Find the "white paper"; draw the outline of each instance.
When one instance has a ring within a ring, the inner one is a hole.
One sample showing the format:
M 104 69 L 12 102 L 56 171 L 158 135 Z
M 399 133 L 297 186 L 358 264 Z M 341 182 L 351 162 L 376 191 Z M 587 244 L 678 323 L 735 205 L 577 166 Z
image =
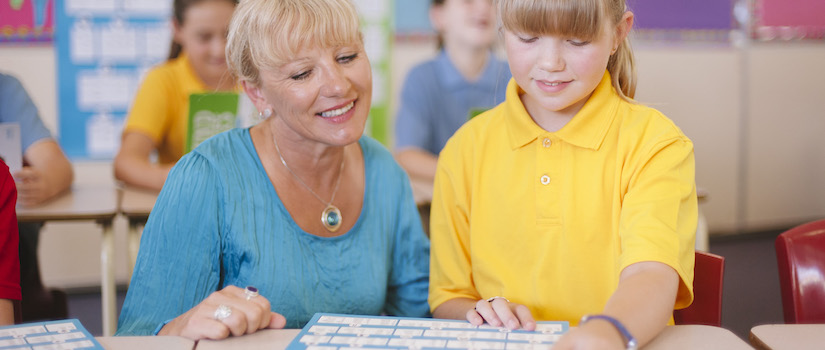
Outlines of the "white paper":
M 116 0 L 65 0 L 65 5 L 66 13 L 70 15 L 79 16 L 93 14 L 115 13 L 116 9 Z M 54 6 L 57 6 L 61 3 L 59 2 Z
M 160 17 L 167 17 L 171 15 L 173 1 L 167 0 L 123 0 L 122 6 L 124 11 L 132 13 L 137 13 Z
M 88 21 L 82 20 L 74 23 L 70 30 L 69 36 L 70 42 L 70 55 L 72 63 L 76 64 L 89 63 L 93 62 L 95 58 L 95 35 L 91 24 Z
M 100 33 L 100 43 L 101 47 L 100 58 L 101 62 L 105 63 L 126 62 L 130 63 L 137 61 L 137 33 L 135 28 L 120 21 L 115 21 L 109 26 L 103 27 Z
M 141 54 L 143 60 L 155 62 L 162 61 L 167 58 L 169 52 L 170 44 L 172 38 L 171 23 L 167 21 L 160 25 L 148 26 L 139 31 L 139 34 L 141 45 L 144 49 Z
M 120 137 L 122 130 L 123 122 L 107 114 L 99 114 L 91 117 L 87 122 L 86 129 L 86 134 L 87 150 L 90 156 L 97 158 L 109 158 L 114 156 L 120 145 Z
M 132 74 L 126 73 L 110 72 L 104 68 L 102 71 L 86 71 L 78 74 L 77 83 L 77 95 L 79 108 L 86 111 L 105 110 L 127 110 L 137 84 L 135 78 Z
M 14 174 L 22 168 L 22 145 L 20 127 L 19 123 L 0 123 L 0 156 L 10 169 L 10 173 Z

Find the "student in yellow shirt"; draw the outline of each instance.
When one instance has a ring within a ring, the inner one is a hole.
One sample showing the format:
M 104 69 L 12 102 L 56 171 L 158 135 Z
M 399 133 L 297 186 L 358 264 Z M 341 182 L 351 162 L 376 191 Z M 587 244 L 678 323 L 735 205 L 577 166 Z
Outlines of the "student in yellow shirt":
M 554 349 L 619 349 L 645 345 L 670 323 L 673 310 L 691 304 L 697 212 L 693 144 L 670 120 L 656 110 L 633 102 L 636 80 L 633 56 L 627 36 L 635 19 L 623 0 L 559 0 L 550 2 L 525 0 L 497 0 L 507 55 L 513 77 L 507 89 L 505 102 L 468 122 L 449 140 L 438 161 L 431 221 L 431 273 L 429 303 L 435 317 L 459 319 L 511 328 L 535 329 L 535 320 L 566 320 L 576 327 L 556 342 Z
M 124 128 L 120 149 L 114 161 L 114 172 L 117 179 L 131 185 L 152 189 L 160 190 L 171 168 L 183 154 L 186 139 L 189 96 L 194 93 L 237 90 L 237 84 L 228 73 L 225 56 L 226 34 L 237 0 L 174 0 L 173 40 L 168 61 L 148 72 L 137 93 Z M 157 165 L 149 158 L 157 150 Z

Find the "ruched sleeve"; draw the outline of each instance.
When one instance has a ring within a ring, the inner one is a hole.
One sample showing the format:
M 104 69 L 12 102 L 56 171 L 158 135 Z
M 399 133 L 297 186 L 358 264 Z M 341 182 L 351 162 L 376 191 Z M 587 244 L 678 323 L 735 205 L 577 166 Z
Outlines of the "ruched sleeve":
M 142 235 L 138 257 L 128 293 L 119 320 L 117 335 L 151 335 L 162 324 L 186 312 L 219 288 L 222 276 L 221 271 L 221 184 L 215 170 L 204 157 L 196 153 L 190 153 L 180 160 L 172 170 L 157 200 Z

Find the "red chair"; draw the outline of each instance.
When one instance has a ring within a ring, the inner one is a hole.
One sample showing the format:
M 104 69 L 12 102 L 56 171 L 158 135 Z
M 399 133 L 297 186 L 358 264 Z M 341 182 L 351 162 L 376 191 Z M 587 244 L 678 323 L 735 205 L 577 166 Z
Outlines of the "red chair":
M 775 244 L 785 323 L 825 323 L 825 220 L 820 220 L 798 226 L 784 232 L 777 237 Z
M 680 325 L 692 324 L 699 325 L 707 325 L 720 327 L 721 323 L 721 312 L 724 266 L 724 258 L 718 255 L 696 251 L 695 256 L 694 279 L 693 285 L 694 295 L 694 299 L 691 305 L 684 309 L 674 310 L 673 315 L 675 324 Z

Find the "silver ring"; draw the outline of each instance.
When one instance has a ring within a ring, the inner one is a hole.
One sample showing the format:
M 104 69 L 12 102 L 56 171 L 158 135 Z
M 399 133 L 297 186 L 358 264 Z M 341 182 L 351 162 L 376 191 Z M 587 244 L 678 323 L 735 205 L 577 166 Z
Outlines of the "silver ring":
M 213 315 L 213 318 L 219 321 L 222 321 L 229 317 L 232 313 L 232 309 L 228 306 L 224 304 L 220 304 L 215 311 Z
M 509 303 L 510 302 L 509 299 L 506 298 L 501 296 L 495 296 L 488 299 L 487 298 L 487 302 L 492 302 L 496 299 L 503 299 Z
M 259 295 L 259 292 L 257 288 L 253 286 L 247 286 L 244 291 L 245 296 L 246 300 L 249 300 Z

